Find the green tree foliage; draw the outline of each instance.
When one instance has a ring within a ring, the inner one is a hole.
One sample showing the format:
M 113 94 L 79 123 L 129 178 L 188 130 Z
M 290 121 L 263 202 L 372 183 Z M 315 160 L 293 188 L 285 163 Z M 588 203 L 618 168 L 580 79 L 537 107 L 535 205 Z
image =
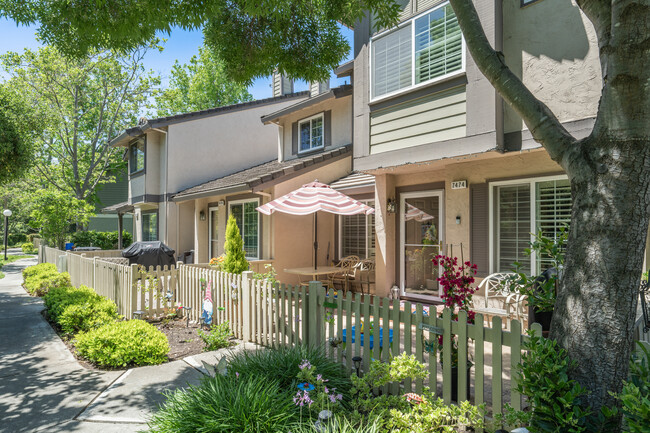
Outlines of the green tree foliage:
M 53 188 L 36 191 L 32 196 L 34 207 L 31 213 L 31 219 L 30 224 L 35 228 L 40 229 L 41 236 L 51 245 L 55 246 L 62 247 L 72 225 L 76 223 L 85 224 L 93 214 L 93 207 L 85 201 L 76 198 L 66 193 Z
M 34 132 L 37 128 L 37 122 L 33 111 L 24 101 L 19 94 L 6 85 L 0 85 L 0 185 L 20 177 L 30 165 L 33 157 L 33 146 Z
M 164 0 L 144 0 L 129 2 L 49 2 L 0 0 L 0 13 L 20 24 L 35 24 L 39 26 L 37 34 L 46 43 L 55 45 L 65 53 L 82 56 L 98 48 L 118 49 L 128 51 L 147 44 L 159 32 L 169 33 L 173 27 L 188 29 L 205 28 L 205 45 L 215 50 L 225 63 L 228 77 L 247 84 L 256 77 L 267 76 L 277 69 L 289 76 L 314 81 L 329 77 L 332 68 L 338 65 L 350 51 L 349 43 L 340 34 L 339 24 L 351 27 L 371 9 L 381 29 L 397 21 L 399 6 L 392 0 L 364 0 L 358 1 L 336 0 L 268 0 L 264 1 L 240 0 L 191 0 L 179 2 Z
M 94 202 L 97 185 L 113 180 L 114 174 L 123 171 L 125 164 L 120 150 L 108 146 L 108 141 L 126 127 L 136 123 L 137 115 L 147 104 L 153 88 L 160 80 L 145 71 L 141 61 L 147 49 L 139 49 L 127 55 L 118 55 L 110 51 L 93 51 L 80 58 L 67 57 L 54 47 L 43 47 L 35 51 L 27 50 L 22 53 L 10 52 L 0 56 L 0 62 L 9 78 L 6 85 L 22 95 L 29 104 L 42 115 L 44 129 L 37 137 L 32 183 L 36 189 L 46 184 L 79 199 Z
M 252 100 L 252 96 L 247 90 L 246 86 L 235 82 L 227 78 L 224 71 L 224 62 L 211 50 L 205 47 L 200 47 L 198 56 L 192 56 L 188 64 L 182 65 L 176 60 L 171 72 L 169 87 L 156 96 L 156 105 L 158 116 L 167 116 L 187 112 L 203 110 Z
M 226 231 L 226 239 L 224 248 L 226 257 L 222 266 L 223 271 L 236 274 L 240 274 L 249 269 L 249 265 L 246 259 L 243 247 L 243 240 L 242 238 L 234 216 L 231 214 L 228 219 Z

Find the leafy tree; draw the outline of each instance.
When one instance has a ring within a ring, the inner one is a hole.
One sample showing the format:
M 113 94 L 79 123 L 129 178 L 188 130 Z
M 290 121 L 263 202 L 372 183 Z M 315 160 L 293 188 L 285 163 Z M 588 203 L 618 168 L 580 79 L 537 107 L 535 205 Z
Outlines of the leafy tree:
M 93 207 L 84 200 L 80 200 L 68 194 L 54 188 L 37 190 L 33 196 L 34 207 L 31 213 L 31 225 L 35 228 L 40 229 L 41 236 L 50 244 L 62 248 L 71 226 L 76 223 L 86 224 L 93 213 Z
M 33 156 L 33 136 L 38 125 L 33 111 L 22 99 L 17 92 L 11 90 L 8 86 L 0 84 L 0 185 L 20 177 L 31 164 Z
M 136 50 L 128 56 L 119 56 L 109 51 L 93 52 L 81 58 L 66 57 L 58 50 L 52 47 L 44 47 L 35 51 L 25 50 L 22 54 L 10 52 L 0 56 L 0 61 L 10 78 L 5 84 L 21 94 L 43 116 L 44 128 L 37 138 L 32 182 L 39 185 L 46 183 L 81 200 L 94 201 L 97 186 L 113 179 L 113 173 L 119 173 L 124 167 L 122 152 L 108 146 L 109 140 L 126 127 L 136 123 L 136 115 L 145 106 L 154 86 L 160 81 L 143 70 L 142 61 L 146 49 Z
M 158 111 L 158 116 L 167 116 L 187 112 L 203 110 L 252 100 L 252 96 L 247 90 L 246 86 L 227 79 L 224 70 L 224 62 L 211 50 L 200 46 L 198 57 L 193 55 L 188 64 L 181 65 L 177 60 L 172 68 L 169 87 L 156 96 L 156 107 Z
M 319 81 L 329 77 L 332 69 L 350 52 L 350 46 L 340 33 L 339 23 L 351 27 L 364 16 L 366 10 L 372 10 L 381 26 L 385 27 L 395 22 L 400 8 L 391 0 L 362 0 L 358 1 L 338 0 L 267 0 L 262 2 L 247 0 L 192 0 L 177 2 L 166 0 L 145 0 L 121 2 L 102 2 L 28 1 L 0 0 L 0 16 L 5 16 L 21 24 L 38 24 L 37 35 L 46 43 L 56 46 L 63 52 L 70 55 L 81 56 L 100 48 L 128 51 L 147 44 L 160 32 L 169 33 L 172 27 L 187 29 L 205 28 L 205 44 L 223 58 L 226 73 L 231 79 L 248 84 L 253 78 L 270 75 L 276 68 L 292 78 L 302 78 L 308 81 Z
M 587 401 L 594 411 L 617 403 L 608 391 L 619 392 L 627 374 L 634 322 L 650 212 L 650 78 L 648 39 L 650 8 L 647 0 L 576 0 L 577 5 L 592 23 L 597 34 L 603 84 L 596 122 L 590 135 L 579 140 L 569 134 L 551 110 L 531 92 L 507 65 L 502 54 L 495 51 L 487 39 L 472 0 L 450 0 L 473 59 L 501 96 L 523 119 L 533 136 L 569 175 L 574 201 L 565 264 L 550 334 L 577 364 L 570 377 L 589 390 Z M 167 31 L 175 25 L 185 28 L 206 27 L 206 43 L 224 58 L 227 75 L 244 82 L 277 69 L 291 76 L 312 80 L 324 78 L 348 50 L 334 25 L 338 22 L 352 26 L 368 9 L 379 18 L 381 28 L 395 22 L 398 8 L 392 0 L 368 0 L 357 2 L 330 0 L 314 2 L 284 0 L 252 1 L 188 1 L 171 4 L 163 0 L 148 0 L 124 3 L 115 9 L 112 2 L 19 2 L 0 0 L 0 13 L 22 23 L 40 23 L 39 36 L 71 53 L 84 53 L 95 47 L 130 49 L 143 43 L 160 30 Z
M 241 235 L 234 216 L 231 214 L 228 219 L 226 231 L 226 238 L 224 247 L 225 253 L 225 259 L 222 265 L 222 270 L 229 273 L 240 274 L 249 269 L 249 265 L 246 259 Z

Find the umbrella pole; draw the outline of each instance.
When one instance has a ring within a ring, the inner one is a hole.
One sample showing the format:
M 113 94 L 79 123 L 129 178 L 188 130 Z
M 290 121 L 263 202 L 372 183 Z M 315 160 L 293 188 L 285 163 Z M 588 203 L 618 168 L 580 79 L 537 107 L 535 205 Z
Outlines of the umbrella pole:
M 318 233 L 317 226 L 318 228 L 317 217 L 317 212 L 315 212 L 314 215 L 314 267 L 316 271 L 317 269 L 317 260 L 318 240 Z

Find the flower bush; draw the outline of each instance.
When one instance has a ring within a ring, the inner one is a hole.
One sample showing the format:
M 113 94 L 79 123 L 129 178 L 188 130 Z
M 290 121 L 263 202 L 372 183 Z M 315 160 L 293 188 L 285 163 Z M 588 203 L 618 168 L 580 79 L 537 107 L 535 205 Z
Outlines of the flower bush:
M 221 256 L 211 258 L 209 262 L 209 265 L 217 270 L 221 270 L 223 264 L 225 260 L 225 256 L 224 254 L 220 255 Z
M 441 297 L 444 301 L 444 305 L 452 310 L 452 320 L 458 321 L 458 312 L 462 310 L 467 313 L 467 322 L 473 324 L 475 319 L 475 312 L 470 309 L 472 298 L 477 289 L 471 286 L 475 283 L 475 276 L 477 272 L 477 266 L 468 261 L 466 261 L 459 266 L 457 257 L 452 258 L 444 255 L 436 255 L 433 260 L 434 265 L 443 267 L 443 271 L 441 275 L 437 280 L 443 288 L 443 294 Z M 452 336 L 451 349 L 451 356 L 452 366 L 458 366 L 458 342 L 456 336 Z M 440 360 L 443 361 L 443 337 L 441 334 L 438 338 L 437 348 L 440 354 Z

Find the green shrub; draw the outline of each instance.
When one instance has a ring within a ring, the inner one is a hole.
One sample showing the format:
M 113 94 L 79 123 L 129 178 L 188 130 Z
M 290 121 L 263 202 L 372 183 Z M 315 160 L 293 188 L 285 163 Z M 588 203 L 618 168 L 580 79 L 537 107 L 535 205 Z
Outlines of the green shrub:
M 209 333 L 199 329 L 197 334 L 202 338 L 206 345 L 204 350 L 209 351 L 216 350 L 230 346 L 230 338 L 232 333 L 229 327 L 229 323 L 227 321 L 220 324 L 211 326 Z
M 588 391 L 575 381 L 568 379 L 570 371 L 575 367 L 575 363 L 569 360 L 566 350 L 559 347 L 556 341 L 540 337 L 531 332 L 530 339 L 524 345 L 527 351 L 522 356 L 522 361 L 518 368 L 521 378 L 518 385 L 519 392 L 527 396 L 532 406 L 532 414 L 530 424 L 531 430 L 539 433 L 546 432 L 578 433 L 586 431 L 591 413 L 585 406 L 584 397 Z
M 118 319 L 116 304 L 111 300 L 99 295 L 91 288 L 82 286 L 78 288 L 68 287 L 51 289 L 44 297 L 45 304 L 50 320 L 58 324 L 63 332 L 67 334 L 73 334 L 82 331 L 88 331 Z
M 624 423 L 628 432 L 637 433 L 647 432 L 650 425 L 650 349 L 646 348 L 642 343 L 638 342 L 639 351 L 633 354 L 630 365 L 629 381 L 625 383 L 621 393 L 614 396 L 621 402 L 621 407 Z
M 226 239 L 224 247 L 225 253 L 225 259 L 221 267 L 222 270 L 229 273 L 240 274 L 249 269 L 249 265 L 245 257 L 245 252 L 243 248 L 243 241 L 234 216 L 231 214 L 228 219 L 226 230 Z
M 318 373 L 329 380 L 328 384 L 331 388 L 335 388 L 345 396 L 351 389 L 350 372 L 339 363 L 326 356 L 322 348 L 311 348 L 304 346 L 296 346 L 250 352 L 246 351 L 237 354 L 229 361 L 228 371 L 237 372 L 243 375 L 250 375 L 264 377 L 268 380 L 277 380 L 280 386 L 285 389 L 295 390 L 298 383 L 297 377 L 303 360 L 308 360 Z
M 337 426 L 329 432 L 344 433 L 383 433 L 387 431 L 379 415 L 370 417 L 366 420 L 361 420 L 358 422 L 350 420 L 343 415 L 336 415 L 330 425 Z M 321 433 L 311 420 L 294 426 L 289 430 L 293 433 Z
M 82 247 L 93 246 L 101 248 L 103 250 L 108 250 L 117 249 L 118 245 L 118 231 L 108 232 L 86 231 L 78 231 L 73 233 L 70 238 L 76 247 Z M 132 236 L 128 231 L 123 231 L 123 247 L 125 248 L 131 245 L 132 241 Z
M 54 288 L 65 287 L 71 286 L 70 276 L 67 272 L 63 273 L 58 272 L 55 265 L 45 263 L 29 267 L 23 270 L 23 276 L 24 280 L 23 285 L 30 294 L 37 296 L 43 296 L 50 290 Z
M 32 243 L 26 242 L 27 243 L 23 243 L 21 247 L 23 252 L 27 254 L 33 254 L 37 252 L 37 250 Z
M 483 410 L 474 406 L 469 401 L 464 401 L 459 405 L 446 405 L 442 399 L 427 399 L 425 402 L 414 406 L 405 411 L 390 409 L 386 430 L 395 433 L 436 433 L 440 432 L 451 433 L 462 431 L 460 427 L 483 427 Z
M 87 332 L 78 333 L 74 342 L 79 355 L 99 366 L 106 367 L 122 367 L 160 364 L 166 361 L 169 348 L 167 337 L 153 325 L 141 320 L 128 320 L 130 321 L 112 322 Z
M 153 415 L 149 425 L 151 433 L 193 433 L 197 432 L 210 433 L 265 433 L 288 432 L 298 419 L 297 409 L 292 400 L 293 389 L 289 390 L 276 380 L 271 380 L 266 376 L 232 374 L 227 376 L 217 375 L 216 377 L 204 378 L 199 386 L 194 386 L 166 394 L 167 400 L 157 413 Z

